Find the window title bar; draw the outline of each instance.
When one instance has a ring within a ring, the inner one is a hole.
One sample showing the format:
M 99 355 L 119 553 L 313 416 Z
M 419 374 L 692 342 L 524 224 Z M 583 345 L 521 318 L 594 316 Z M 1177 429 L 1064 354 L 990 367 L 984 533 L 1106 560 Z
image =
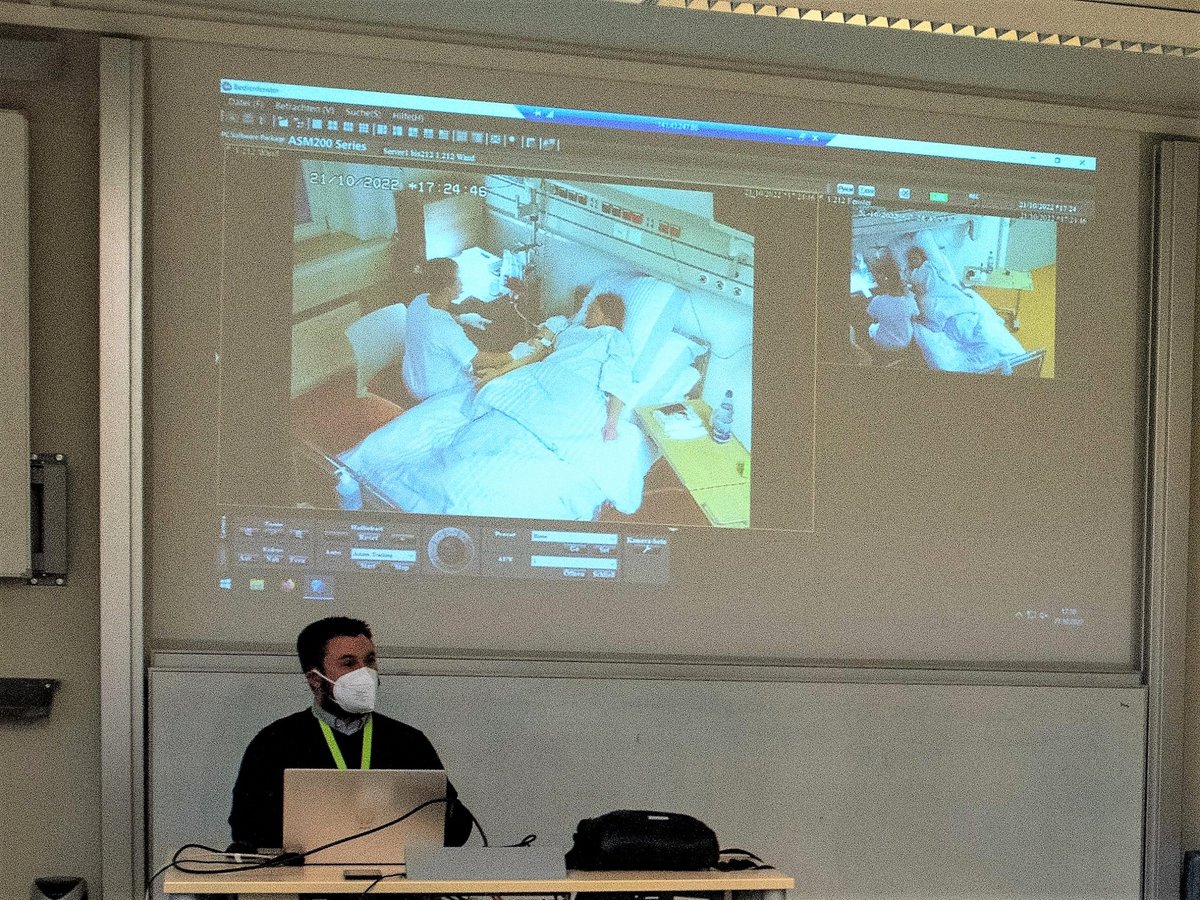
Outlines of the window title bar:
M 521 120 L 562 126 L 596 128 L 820 148 L 854 150 L 1095 172 L 1097 157 L 1089 156 L 851 134 L 834 133 L 744 124 L 514 104 L 279 83 L 221 79 L 221 94 L 303 102 L 372 106 L 392 109 Z

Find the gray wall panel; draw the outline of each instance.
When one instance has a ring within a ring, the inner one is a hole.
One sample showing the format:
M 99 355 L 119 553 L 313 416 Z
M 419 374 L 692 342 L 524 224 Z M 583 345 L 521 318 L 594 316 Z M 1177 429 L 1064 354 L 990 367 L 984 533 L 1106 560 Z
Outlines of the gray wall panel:
M 0 431 L 0 576 L 20 576 L 30 569 L 29 438 L 29 140 L 26 117 L 18 111 L 0 109 L 0 170 L 6 174 L 0 181 L 0 323 L 0 416 L 6 423 Z
M 452 778 L 495 844 L 510 843 L 536 831 L 541 845 L 566 847 L 578 819 L 618 808 L 654 808 L 692 813 L 714 826 L 723 845 L 750 848 L 798 879 L 794 897 L 1131 898 L 1139 896 L 1145 693 L 1139 689 L 936 685 L 802 684 L 612 679 L 384 675 L 382 709 L 422 728 L 436 744 Z M 298 674 L 154 671 L 150 681 L 152 860 L 156 866 L 187 840 L 226 844 L 229 797 L 242 749 L 259 727 L 308 703 L 306 684 Z

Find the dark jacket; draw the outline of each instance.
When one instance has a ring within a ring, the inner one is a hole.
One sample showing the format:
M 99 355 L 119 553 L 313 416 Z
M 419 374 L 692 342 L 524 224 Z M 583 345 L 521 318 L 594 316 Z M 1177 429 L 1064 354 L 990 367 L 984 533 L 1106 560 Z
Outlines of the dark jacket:
M 234 788 L 229 819 L 233 844 L 231 849 L 249 851 L 259 848 L 279 848 L 282 842 L 283 772 L 289 768 L 336 768 L 335 763 L 317 719 L 310 708 L 275 721 L 262 729 L 251 741 L 245 752 Z M 444 769 L 433 746 L 421 731 L 379 713 L 374 713 L 371 769 Z M 472 822 L 471 815 L 458 799 L 453 786 L 449 784 L 445 839 L 446 846 L 460 846 L 469 838 Z M 357 767 L 361 758 L 363 735 L 361 730 L 352 736 L 333 731 L 335 739 L 348 766 Z

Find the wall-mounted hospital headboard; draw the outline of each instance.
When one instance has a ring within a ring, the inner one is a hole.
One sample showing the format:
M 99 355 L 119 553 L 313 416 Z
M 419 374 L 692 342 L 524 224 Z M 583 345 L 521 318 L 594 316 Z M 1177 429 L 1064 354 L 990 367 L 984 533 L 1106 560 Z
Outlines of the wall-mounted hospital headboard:
M 970 216 L 959 214 L 913 211 L 894 212 L 871 207 L 869 213 L 855 216 L 852 224 L 856 246 L 890 246 L 913 236 L 918 232 L 964 226 L 971 220 Z
M 490 178 L 488 204 L 507 215 L 527 221 L 536 216 L 538 231 L 618 255 L 633 268 L 662 278 L 685 288 L 711 292 L 748 305 L 754 301 L 754 237 L 713 219 L 711 195 L 698 191 L 660 192 L 664 199 L 679 198 L 675 206 L 615 186 L 544 179 L 504 178 Z M 707 216 L 695 211 L 706 206 Z

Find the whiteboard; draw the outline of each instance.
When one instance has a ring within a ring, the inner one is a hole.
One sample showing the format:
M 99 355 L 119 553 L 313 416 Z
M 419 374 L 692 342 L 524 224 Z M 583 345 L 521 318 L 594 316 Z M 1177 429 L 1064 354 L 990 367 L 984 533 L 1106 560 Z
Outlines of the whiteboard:
M 385 674 L 381 687 L 381 710 L 419 727 L 432 739 L 461 795 L 496 844 L 513 843 L 532 831 L 542 846 L 567 848 L 577 820 L 622 807 L 691 813 L 715 828 L 722 845 L 750 849 L 797 879 L 794 898 L 1138 898 L 1140 878 L 1145 693 L 1139 688 L 793 683 L 648 679 Z M 150 670 L 150 859 L 154 869 L 187 840 L 225 846 L 230 793 L 244 746 L 260 727 L 311 702 L 301 674 Z

